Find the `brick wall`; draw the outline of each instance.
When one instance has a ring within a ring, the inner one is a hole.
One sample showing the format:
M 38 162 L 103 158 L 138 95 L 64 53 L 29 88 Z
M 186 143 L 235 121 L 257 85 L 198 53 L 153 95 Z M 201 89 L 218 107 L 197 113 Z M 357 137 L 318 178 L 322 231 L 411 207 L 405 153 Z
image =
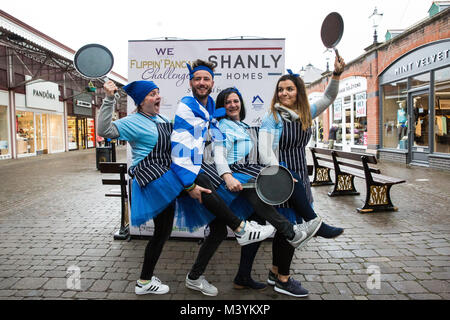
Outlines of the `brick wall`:
M 340 79 L 344 79 L 353 76 L 361 76 L 367 78 L 367 105 L 368 127 L 368 148 L 377 148 L 380 142 L 379 123 L 379 104 L 380 94 L 378 90 L 378 76 L 397 59 L 401 56 L 422 45 L 442 39 L 450 38 L 450 24 L 449 20 L 450 12 L 450 8 L 411 27 L 402 34 L 379 46 L 377 48 L 371 49 L 363 55 L 352 61 L 347 62 L 347 66 Z M 311 92 L 323 92 L 328 82 L 326 77 L 318 80 L 310 84 L 307 88 L 308 94 Z M 328 121 L 329 114 L 327 111 L 324 115 L 324 137 L 328 137 L 329 128 Z M 396 158 L 402 162 L 406 161 L 405 156 L 391 155 L 385 157 Z

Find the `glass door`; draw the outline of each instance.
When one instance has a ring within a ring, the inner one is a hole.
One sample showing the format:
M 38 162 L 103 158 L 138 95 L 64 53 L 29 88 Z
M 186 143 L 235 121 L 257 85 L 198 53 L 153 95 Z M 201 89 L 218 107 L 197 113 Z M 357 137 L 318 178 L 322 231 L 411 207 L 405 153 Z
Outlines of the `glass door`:
M 42 118 L 42 114 L 38 113 L 36 113 L 35 116 L 36 132 L 35 130 L 36 144 L 36 154 L 38 155 L 43 153 L 43 148 L 42 144 L 43 138 Z
M 429 121 L 429 95 L 427 90 L 415 93 L 411 93 L 409 99 L 409 103 L 411 107 L 410 112 L 411 125 L 409 127 L 411 131 L 410 134 L 410 143 L 411 161 L 425 164 L 428 163 L 429 145 L 430 126 Z
M 351 151 L 351 145 L 353 145 L 353 133 L 352 135 L 354 123 L 353 122 L 353 110 L 351 102 L 351 97 L 349 96 L 344 98 L 343 112 L 342 121 L 343 130 L 342 149 L 344 151 Z
M 87 132 L 86 123 L 86 119 L 84 118 L 78 118 L 77 120 L 78 140 L 78 148 L 81 149 L 86 149 L 87 144 L 86 141 Z

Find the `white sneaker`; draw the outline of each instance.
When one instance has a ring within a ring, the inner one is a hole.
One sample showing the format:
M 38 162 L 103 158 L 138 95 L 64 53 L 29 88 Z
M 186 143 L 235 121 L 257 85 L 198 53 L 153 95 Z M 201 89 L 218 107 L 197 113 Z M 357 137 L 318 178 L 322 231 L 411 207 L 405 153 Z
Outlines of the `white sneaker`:
M 153 276 L 151 280 L 148 284 L 144 285 L 137 281 L 135 287 L 135 292 L 137 295 L 150 294 L 164 294 L 169 292 L 169 286 L 166 285 L 161 282 L 157 277 Z
M 322 223 L 321 217 L 316 217 L 316 218 L 307 222 L 303 222 L 302 224 L 297 224 L 293 226 L 295 234 L 294 238 L 291 240 L 286 240 L 295 248 L 300 248 L 304 245 L 316 234 L 320 227 Z
M 244 229 L 244 234 L 240 235 L 236 233 L 235 234 L 238 243 L 242 246 L 252 243 L 262 241 L 270 236 L 274 233 L 275 229 L 272 225 L 261 225 L 254 221 L 246 221 Z
M 203 275 L 196 280 L 191 280 L 187 275 L 186 278 L 185 283 L 186 287 L 195 290 L 202 292 L 204 295 L 211 296 L 217 296 L 218 292 L 218 289 L 207 281 Z

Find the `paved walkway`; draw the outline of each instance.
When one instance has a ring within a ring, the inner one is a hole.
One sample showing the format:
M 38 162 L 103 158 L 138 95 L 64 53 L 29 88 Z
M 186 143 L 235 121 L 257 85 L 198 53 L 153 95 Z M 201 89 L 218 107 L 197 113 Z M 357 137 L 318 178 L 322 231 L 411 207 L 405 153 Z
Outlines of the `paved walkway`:
M 101 175 L 95 166 L 95 150 L 84 150 L 22 159 L 0 161 L 0 299 L 118 299 L 161 300 L 178 299 L 209 300 L 281 300 L 293 298 L 278 294 L 270 288 L 260 292 L 234 290 L 232 280 L 237 269 L 240 249 L 234 240 L 225 240 L 213 258 L 205 275 L 219 290 L 218 297 L 211 298 L 185 288 L 184 279 L 198 252 L 197 241 L 169 239 L 154 273 L 171 286 L 170 294 L 159 296 L 135 296 L 134 283 L 140 273 L 146 240 L 117 241 L 112 238 L 120 223 L 120 200 L 103 196 L 110 187 L 101 185 Z M 330 187 L 313 187 L 316 210 L 328 223 L 344 227 L 346 233 L 334 240 L 315 238 L 303 249 L 296 252 L 291 272 L 310 292 L 309 299 L 450 299 L 450 172 L 414 167 L 385 162 L 380 165 L 382 172 L 407 179 L 407 183 L 394 186 L 392 190 L 393 203 L 400 208 L 398 212 L 385 212 L 361 215 L 355 209 L 363 204 L 365 182 L 356 178 L 357 189 L 363 194 L 353 197 L 329 198 L 326 194 Z M 264 241 L 256 258 L 253 275 L 256 280 L 265 281 L 271 262 L 271 241 Z M 118 161 L 125 161 L 126 149 L 121 146 L 118 150 Z M 80 283 L 74 281 L 79 273 Z

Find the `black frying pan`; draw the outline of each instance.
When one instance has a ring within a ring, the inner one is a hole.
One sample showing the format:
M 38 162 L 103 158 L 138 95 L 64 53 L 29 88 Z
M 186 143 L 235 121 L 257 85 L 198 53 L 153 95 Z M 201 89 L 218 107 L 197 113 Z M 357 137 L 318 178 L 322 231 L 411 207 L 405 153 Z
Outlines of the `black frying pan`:
M 270 205 L 278 205 L 283 203 L 291 197 L 294 189 L 294 180 L 289 170 L 283 166 L 272 165 L 262 169 L 253 183 L 246 183 L 242 184 L 242 188 L 255 188 L 258 196 L 262 201 Z
M 93 79 L 100 79 L 105 82 L 109 80 L 106 76 L 111 70 L 114 64 L 114 57 L 109 49 L 99 44 L 87 44 L 79 49 L 76 53 L 74 57 L 74 65 L 76 69 L 80 74 L 86 78 Z M 120 98 L 120 95 L 116 92 L 115 94 L 116 98 Z
M 321 29 L 321 38 L 323 43 L 326 47 L 334 50 L 338 58 L 340 58 L 338 51 L 336 48 L 342 37 L 344 30 L 344 23 L 342 18 L 340 14 L 336 12 L 332 12 L 326 16 L 322 24 Z

